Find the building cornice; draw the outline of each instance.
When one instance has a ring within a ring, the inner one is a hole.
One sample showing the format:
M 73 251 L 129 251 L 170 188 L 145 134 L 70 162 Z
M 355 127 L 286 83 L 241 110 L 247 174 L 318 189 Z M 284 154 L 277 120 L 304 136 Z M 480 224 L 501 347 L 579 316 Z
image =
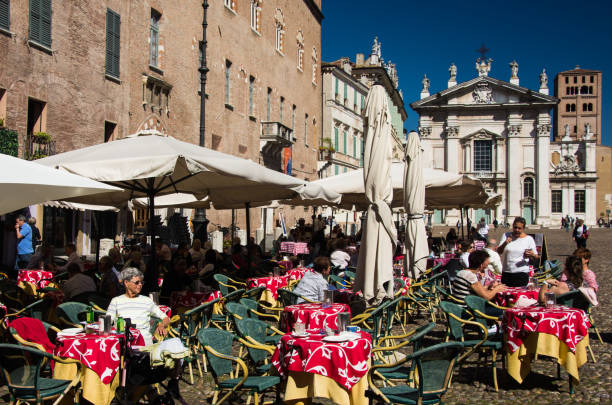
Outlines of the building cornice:
M 392 100 L 398 108 L 403 122 L 407 119 L 408 114 L 405 108 L 403 99 L 389 76 L 385 67 L 381 66 L 360 65 L 352 67 L 352 74 L 355 76 L 361 75 L 372 76 L 382 79 L 382 84 L 390 95 Z

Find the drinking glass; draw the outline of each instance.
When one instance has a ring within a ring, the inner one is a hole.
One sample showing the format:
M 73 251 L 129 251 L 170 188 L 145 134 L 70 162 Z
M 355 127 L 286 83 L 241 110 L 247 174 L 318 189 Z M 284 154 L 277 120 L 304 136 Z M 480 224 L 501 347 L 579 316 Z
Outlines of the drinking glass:
M 545 296 L 546 302 L 546 307 L 549 308 L 553 307 L 556 303 L 556 296 L 554 293 L 550 292 L 546 292 Z
M 324 296 L 322 306 L 324 308 L 328 308 L 332 306 L 333 300 L 334 290 L 331 290 L 327 289 L 329 290 L 324 290 Z
M 528 286 L 528 290 L 530 290 L 532 291 L 537 289 L 538 283 L 537 279 L 534 277 L 530 277 L 529 280 Z
M 305 332 L 305 324 L 301 322 L 296 322 L 294 325 L 294 332 L 299 335 L 300 334 L 304 334 Z
M 350 320 L 350 313 L 346 312 L 342 312 L 337 314 L 337 319 L 338 331 L 339 333 L 344 332 L 347 330 L 347 326 L 349 326 Z

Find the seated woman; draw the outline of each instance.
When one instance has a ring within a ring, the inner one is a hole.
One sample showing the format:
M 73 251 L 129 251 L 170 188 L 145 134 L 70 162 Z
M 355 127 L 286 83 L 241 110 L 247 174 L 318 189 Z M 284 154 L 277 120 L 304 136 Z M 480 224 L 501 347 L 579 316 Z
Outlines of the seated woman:
M 121 281 L 125 287 L 125 294 L 113 298 L 108 307 L 106 314 L 111 316 L 114 322 L 118 317 L 129 318 L 132 324 L 139 330 L 143 337 L 146 345 L 153 344 L 153 338 L 150 332 L 150 323 L 152 315 L 163 320 L 157 326 L 156 332 L 163 336 L 167 336 L 167 328 L 170 323 L 170 319 L 165 314 L 153 301 L 150 297 L 139 295 L 143 285 L 143 274 L 137 268 L 126 268 L 121 273 Z
M 351 259 L 350 255 L 345 251 L 346 247 L 346 240 L 343 238 L 336 240 L 335 244 L 335 248 L 333 252 L 332 252 L 330 256 L 331 262 L 334 266 L 339 268 L 343 270 L 349 265 L 350 265 Z
M 585 287 L 589 287 L 593 289 L 596 294 L 598 291 L 598 282 L 597 284 L 595 273 L 588 268 L 590 263 L 591 255 L 591 251 L 586 248 L 579 248 L 574 251 L 572 255 L 577 257 L 581 259 L 582 263 L 582 274 Z M 561 277 L 561 281 L 567 281 L 567 277 L 564 272 Z
M 323 291 L 329 288 L 329 285 L 326 278 L 330 274 L 331 266 L 330 260 L 326 257 L 320 256 L 316 258 L 315 257 L 313 271 L 305 273 L 304 277 L 300 281 L 294 290 L 295 293 L 313 301 L 322 302 L 324 295 Z M 305 302 L 301 298 L 296 302 L 298 303 Z
M 470 253 L 468 258 L 469 264 L 468 268 L 458 272 L 455 279 L 452 282 L 452 295 L 458 299 L 462 300 L 469 295 L 477 295 L 487 300 L 492 299 L 496 294 L 505 290 L 506 286 L 500 283 L 496 282 L 490 284 L 485 288 L 478 279 L 478 275 L 483 273 L 489 264 L 489 257 L 487 252 L 483 250 L 478 250 Z M 502 311 L 495 308 L 487 307 L 487 315 L 500 316 Z
M 583 281 L 583 267 L 582 258 L 575 256 L 569 256 L 566 260 L 563 274 L 565 277 L 566 281 L 560 281 L 553 279 L 546 280 L 546 282 L 539 292 L 539 300 L 541 303 L 545 302 L 545 295 L 547 292 L 551 292 L 558 296 L 582 287 Z

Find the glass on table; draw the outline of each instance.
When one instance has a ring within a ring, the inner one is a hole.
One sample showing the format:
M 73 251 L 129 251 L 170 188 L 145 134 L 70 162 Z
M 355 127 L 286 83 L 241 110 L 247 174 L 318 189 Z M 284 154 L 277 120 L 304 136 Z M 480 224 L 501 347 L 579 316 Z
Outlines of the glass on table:
M 302 322 L 299 321 L 294 324 L 294 333 L 301 335 L 305 333 L 305 324 Z
M 324 308 L 328 308 L 332 306 L 334 294 L 334 290 L 326 289 L 328 290 L 324 290 L 323 295 L 323 300 L 322 307 Z
M 538 282 L 537 278 L 533 277 L 530 277 L 529 280 L 527 287 L 528 290 L 532 291 L 537 289 L 538 287 Z
M 549 308 L 553 307 L 556 303 L 556 296 L 554 293 L 550 292 L 546 292 L 545 295 L 545 303 L 547 308 Z
M 350 320 L 350 313 L 348 312 L 342 312 L 337 314 L 337 318 L 338 332 L 341 333 L 346 331 L 348 326 L 349 326 Z

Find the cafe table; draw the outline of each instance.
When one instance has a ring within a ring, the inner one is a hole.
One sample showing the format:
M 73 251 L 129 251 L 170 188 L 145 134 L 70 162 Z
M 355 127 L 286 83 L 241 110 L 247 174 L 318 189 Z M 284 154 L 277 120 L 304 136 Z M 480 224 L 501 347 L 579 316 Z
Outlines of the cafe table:
M 538 300 L 539 291 L 536 289 L 531 290 L 527 288 L 519 287 L 508 287 L 507 289 L 496 294 L 492 300 L 496 305 L 507 307 L 512 307 L 516 302 L 519 298 L 524 297 L 529 299 L 533 299 Z
M 583 310 L 556 305 L 549 307 L 538 306 L 521 308 L 512 308 L 505 311 L 503 319 L 506 345 L 506 366 L 508 374 L 520 384 L 530 372 L 532 356 L 537 355 L 543 355 L 557 359 L 558 364 L 564 367 L 568 374 L 579 382 L 578 368 L 587 362 L 586 349 L 589 343 L 588 330 L 591 323 Z
M 314 397 L 323 398 L 328 398 L 339 404 L 364 405 L 369 403 L 365 395 L 368 384 L 366 376 L 370 367 L 370 360 L 372 349 L 372 344 L 370 335 L 364 332 L 336 335 L 331 338 L 339 340 L 335 342 L 327 341 L 316 329 L 307 330 L 307 336 L 298 337 L 286 333 L 280 340 L 272 357 L 272 363 L 280 375 L 286 379 L 284 403 L 289 404 L 311 404 Z
M 248 288 L 251 289 L 261 287 L 265 287 L 260 297 L 260 300 L 273 306 L 277 306 L 278 292 L 278 288 L 284 288 L 288 285 L 290 277 L 289 275 L 284 275 L 282 276 L 269 276 L 265 277 L 249 278 L 246 283 Z
M 299 304 L 286 306 L 281 315 L 281 328 L 285 331 L 289 331 L 293 330 L 294 325 L 299 322 L 304 324 L 306 329 L 318 329 L 329 328 L 333 330 L 338 330 L 337 319 L 337 315 L 342 312 L 350 312 L 350 308 L 347 304 L 339 303 L 333 303 L 330 307 L 325 307 L 320 303 L 303 303 Z
M 17 281 L 20 286 L 30 295 L 38 295 L 37 290 L 39 287 L 44 288 L 48 286 L 50 282 L 49 279 L 53 278 L 53 273 L 51 271 L 39 270 L 28 270 L 24 269 L 18 271 Z
M 119 370 L 121 358 L 121 342 L 125 335 L 112 333 L 108 335 L 88 334 L 83 332 L 62 334 L 61 331 L 57 337 L 57 345 L 53 353 L 59 357 L 75 359 L 82 363 L 84 370 L 81 377 L 82 394 L 84 398 L 94 404 L 110 404 L 120 383 L 120 375 Z M 53 378 L 58 379 L 72 379 L 76 371 L 76 366 L 72 364 L 66 364 L 56 363 L 53 372 Z M 131 329 L 134 337 L 133 346 L 144 346 L 144 339 L 137 329 Z

